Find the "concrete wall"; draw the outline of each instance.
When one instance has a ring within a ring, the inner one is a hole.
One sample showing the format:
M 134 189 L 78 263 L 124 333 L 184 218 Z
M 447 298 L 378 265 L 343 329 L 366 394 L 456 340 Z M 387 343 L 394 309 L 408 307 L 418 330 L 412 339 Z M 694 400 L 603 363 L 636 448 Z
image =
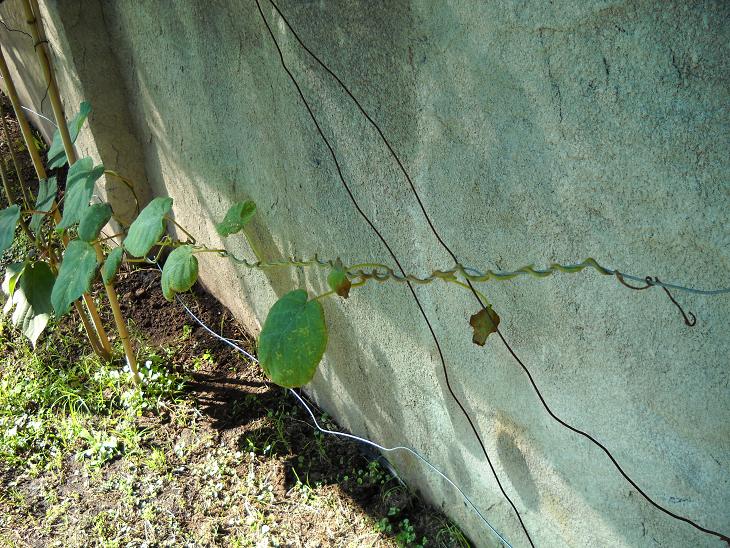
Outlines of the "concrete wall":
M 464 263 L 480 268 L 514 268 L 528 263 L 571 262 L 589 256 L 622 271 L 705 287 L 730 286 L 730 162 L 729 158 L 730 8 L 726 2 L 630 2 L 557 0 L 553 2 L 298 2 L 281 0 L 280 6 L 304 41 L 341 77 L 381 126 L 410 173 L 439 232 Z M 60 81 L 69 110 L 84 97 L 96 108 L 79 148 L 138 181 L 153 194 L 173 196 L 177 219 L 209 245 L 222 245 L 212 226 L 234 200 L 254 199 L 260 209 L 250 234 L 269 259 L 293 256 L 341 257 L 345 263 L 393 260 L 354 208 L 260 18 L 255 2 L 45 1 L 43 8 L 54 53 L 67 71 Z M 677 299 L 699 319 L 690 329 L 662 291 L 631 292 L 611 279 L 589 274 L 489 284 L 483 288 L 502 317 L 502 331 L 529 368 L 549 405 L 565 420 L 597 436 L 643 489 L 667 509 L 727 534 L 730 528 L 729 296 L 708 297 L 676 292 Z M 440 342 L 454 388 L 479 428 L 498 475 L 538 546 L 714 546 L 719 541 L 652 508 L 619 474 L 601 451 L 549 418 L 520 367 L 496 338 L 482 348 L 472 345 L 468 319 L 477 309 L 468 292 L 436 285 L 416 289 Z M 331 336 L 326 357 L 309 391 L 345 428 L 385 444 L 417 447 L 464 489 L 489 519 L 516 547 L 527 543 L 515 516 L 499 490 L 466 420 L 447 391 L 436 346 L 407 288 L 393 284 L 358 289 L 349 300 L 325 302 Z M 422 273 L 452 264 L 432 234 L 406 182 L 377 135 L 337 84 L 302 49 L 266 0 L 260 2 L 290 67 L 334 148 L 355 197 L 409 271 Z M 325 273 L 295 270 L 265 275 L 208 257 L 201 262 L 203 283 L 251 329 L 257 329 L 276 297 L 297 286 L 318 294 L 326 288 Z M 481 547 L 499 544 L 446 483 L 406 455 L 389 456 L 410 484 L 454 517 Z M 0 28 L 0 36 L 18 72 L 34 71 L 28 39 Z M 15 0 L 0 5 L 1 18 L 16 27 L 22 26 Z M 43 87 L 34 72 L 24 96 L 38 108 Z M 224 242 L 236 254 L 253 258 L 241 238 Z M 113 199 L 128 203 L 128 196 L 107 185 Z

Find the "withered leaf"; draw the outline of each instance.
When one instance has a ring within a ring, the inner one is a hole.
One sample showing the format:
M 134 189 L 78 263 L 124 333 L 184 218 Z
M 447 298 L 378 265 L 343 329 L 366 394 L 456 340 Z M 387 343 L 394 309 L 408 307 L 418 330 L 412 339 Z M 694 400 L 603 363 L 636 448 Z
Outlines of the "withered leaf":
M 497 313 L 489 305 L 470 317 L 470 324 L 473 328 L 473 342 L 480 346 L 484 346 L 489 335 L 492 333 L 496 332 L 500 319 Z
M 336 263 L 328 276 L 327 281 L 330 288 L 343 298 L 348 298 L 351 287 L 351 282 L 348 277 L 340 260 L 341 259 L 337 259 Z

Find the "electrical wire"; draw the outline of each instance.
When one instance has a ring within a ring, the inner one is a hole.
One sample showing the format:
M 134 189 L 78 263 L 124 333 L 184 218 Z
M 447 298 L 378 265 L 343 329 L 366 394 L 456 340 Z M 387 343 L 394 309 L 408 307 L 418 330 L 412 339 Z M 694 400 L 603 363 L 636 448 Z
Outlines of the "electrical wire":
M 54 127 L 58 127 L 56 123 L 52 120 L 44 115 L 37 112 L 25 106 L 21 105 L 21 108 L 45 120 L 51 123 Z

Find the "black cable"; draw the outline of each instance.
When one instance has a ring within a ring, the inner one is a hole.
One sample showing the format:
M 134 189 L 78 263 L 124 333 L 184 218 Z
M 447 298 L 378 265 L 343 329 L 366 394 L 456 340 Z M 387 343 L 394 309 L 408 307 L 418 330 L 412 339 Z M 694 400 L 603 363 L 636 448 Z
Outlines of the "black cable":
M 385 239 L 372 222 L 362 210 L 344 178 L 336 154 L 321 128 L 296 79 L 288 68 L 278 43 L 264 15 L 258 0 L 255 0 L 258 10 L 279 54 L 282 67 L 285 71 L 296 88 L 302 101 L 306 108 L 320 136 L 326 145 L 335 164 L 340 180 L 347 192 L 355 208 L 375 233 L 386 248 L 403 275 L 405 272 L 395 254 Z M 456 395 L 450 383 L 444 357 L 441 348 L 438 338 L 435 333 L 431 323 L 411 283 L 407 282 L 410 291 L 427 325 L 438 351 L 447 388 L 467 420 L 479 444 L 497 483 L 502 493 L 513 509 L 531 546 L 534 548 L 534 544 L 516 507 L 505 491 L 498 477 L 482 439 L 476 427 L 465 408 Z
M 326 72 L 332 76 L 356 105 L 365 118 L 369 121 L 377 132 L 395 160 L 408 183 L 432 232 L 445 251 L 451 256 L 455 263 L 459 263 L 458 258 L 441 237 L 428 214 L 411 178 L 400 159 L 379 126 L 371 117 L 341 79 L 305 45 L 297 33 L 273 0 L 268 0 L 285 23 L 299 44 Z M 495 326 L 496 332 L 507 349 L 524 371 L 543 406 L 551 417 L 563 426 L 587 439 L 603 450 L 620 473 L 648 502 L 661 511 L 674 518 L 687 523 L 699 530 L 718 537 L 726 541 L 730 540 L 726 535 L 703 527 L 690 519 L 680 516 L 661 506 L 651 498 L 627 475 L 607 448 L 589 434 L 572 426 L 557 416 L 548 405 L 536 384 L 530 372 L 524 363 L 517 355 L 500 330 Z M 472 285 L 471 281 L 466 281 L 476 299 L 483 308 L 486 307 Z M 681 308 L 669 293 L 670 299 L 680 308 L 687 324 L 692 325 L 687 319 Z M 502 489 L 503 494 L 509 499 Z M 449 385 L 447 376 L 447 386 Z M 517 511 L 512 503 L 513 508 Z M 446 372 L 444 367 L 445 377 Z
M 24 31 L 17 29 L 12 28 L 7 25 L 3 20 L 0 20 L 0 24 L 1 24 L 10 32 L 14 32 L 18 33 L 23 34 L 32 39 L 32 36 L 28 33 Z

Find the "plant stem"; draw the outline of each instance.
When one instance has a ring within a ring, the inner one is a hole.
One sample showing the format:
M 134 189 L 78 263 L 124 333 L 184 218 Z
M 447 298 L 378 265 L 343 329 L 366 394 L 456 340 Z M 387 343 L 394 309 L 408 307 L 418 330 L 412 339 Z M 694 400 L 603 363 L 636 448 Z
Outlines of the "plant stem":
M 486 307 L 491 308 L 491 304 L 490 300 L 486 297 L 484 293 L 478 290 L 472 286 L 471 287 L 467 284 L 457 280 L 451 279 L 441 278 L 441 280 L 446 282 L 455 284 L 464 288 L 471 293 L 476 293 L 482 300 Z
M 187 242 L 194 245 L 196 243 L 196 239 L 181 225 L 177 222 L 171 217 L 167 215 L 165 215 L 165 219 L 172 222 L 175 226 L 181 230 L 190 240 L 190 242 Z
M 201 248 L 197 248 L 196 246 L 194 253 L 198 254 L 201 253 L 212 253 L 225 254 L 227 250 L 223 249 L 217 249 Z
M 121 232 L 119 233 L 118 233 L 98 239 L 99 242 L 103 242 L 111 239 L 116 238 L 120 236 L 123 236 L 124 234 L 125 233 Z
M 23 5 L 27 22 L 32 36 L 35 42 L 37 55 L 45 76 L 48 89 L 48 94 L 67 158 L 69 166 L 73 165 L 77 159 L 66 121 L 54 73 L 45 46 L 45 35 L 40 17 L 40 11 L 36 0 L 34 0 L 31 8 L 31 0 L 23 0 Z M 126 359 L 132 373 L 135 385 L 139 385 L 140 381 L 136 358 L 130 339 L 126 323 L 120 308 L 113 282 L 103 283 L 123 347 Z M 98 263 L 104 262 L 104 254 L 100 244 L 95 242 L 94 247 Z M 34 15 L 33 8 L 37 11 Z
M 3 53 L 0 46 L 0 73 L 6 86 L 7 94 L 11 102 L 27 148 L 39 180 L 43 180 L 47 178 L 46 172 L 28 122 L 22 109 L 18 95 Z M 93 327 L 78 300 L 73 305 L 81 320 L 92 348 L 96 354 L 106 361 L 111 357 L 111 346 L 95 305 L 90 295 L 87 293 L 82 296 L 93 322 Z M 52 207 L 54 211 L 54 223 L 59 224 L 61 217 L 54 203 Z M 69 242 L 64 233 L 63 241 L 65 246 Z

